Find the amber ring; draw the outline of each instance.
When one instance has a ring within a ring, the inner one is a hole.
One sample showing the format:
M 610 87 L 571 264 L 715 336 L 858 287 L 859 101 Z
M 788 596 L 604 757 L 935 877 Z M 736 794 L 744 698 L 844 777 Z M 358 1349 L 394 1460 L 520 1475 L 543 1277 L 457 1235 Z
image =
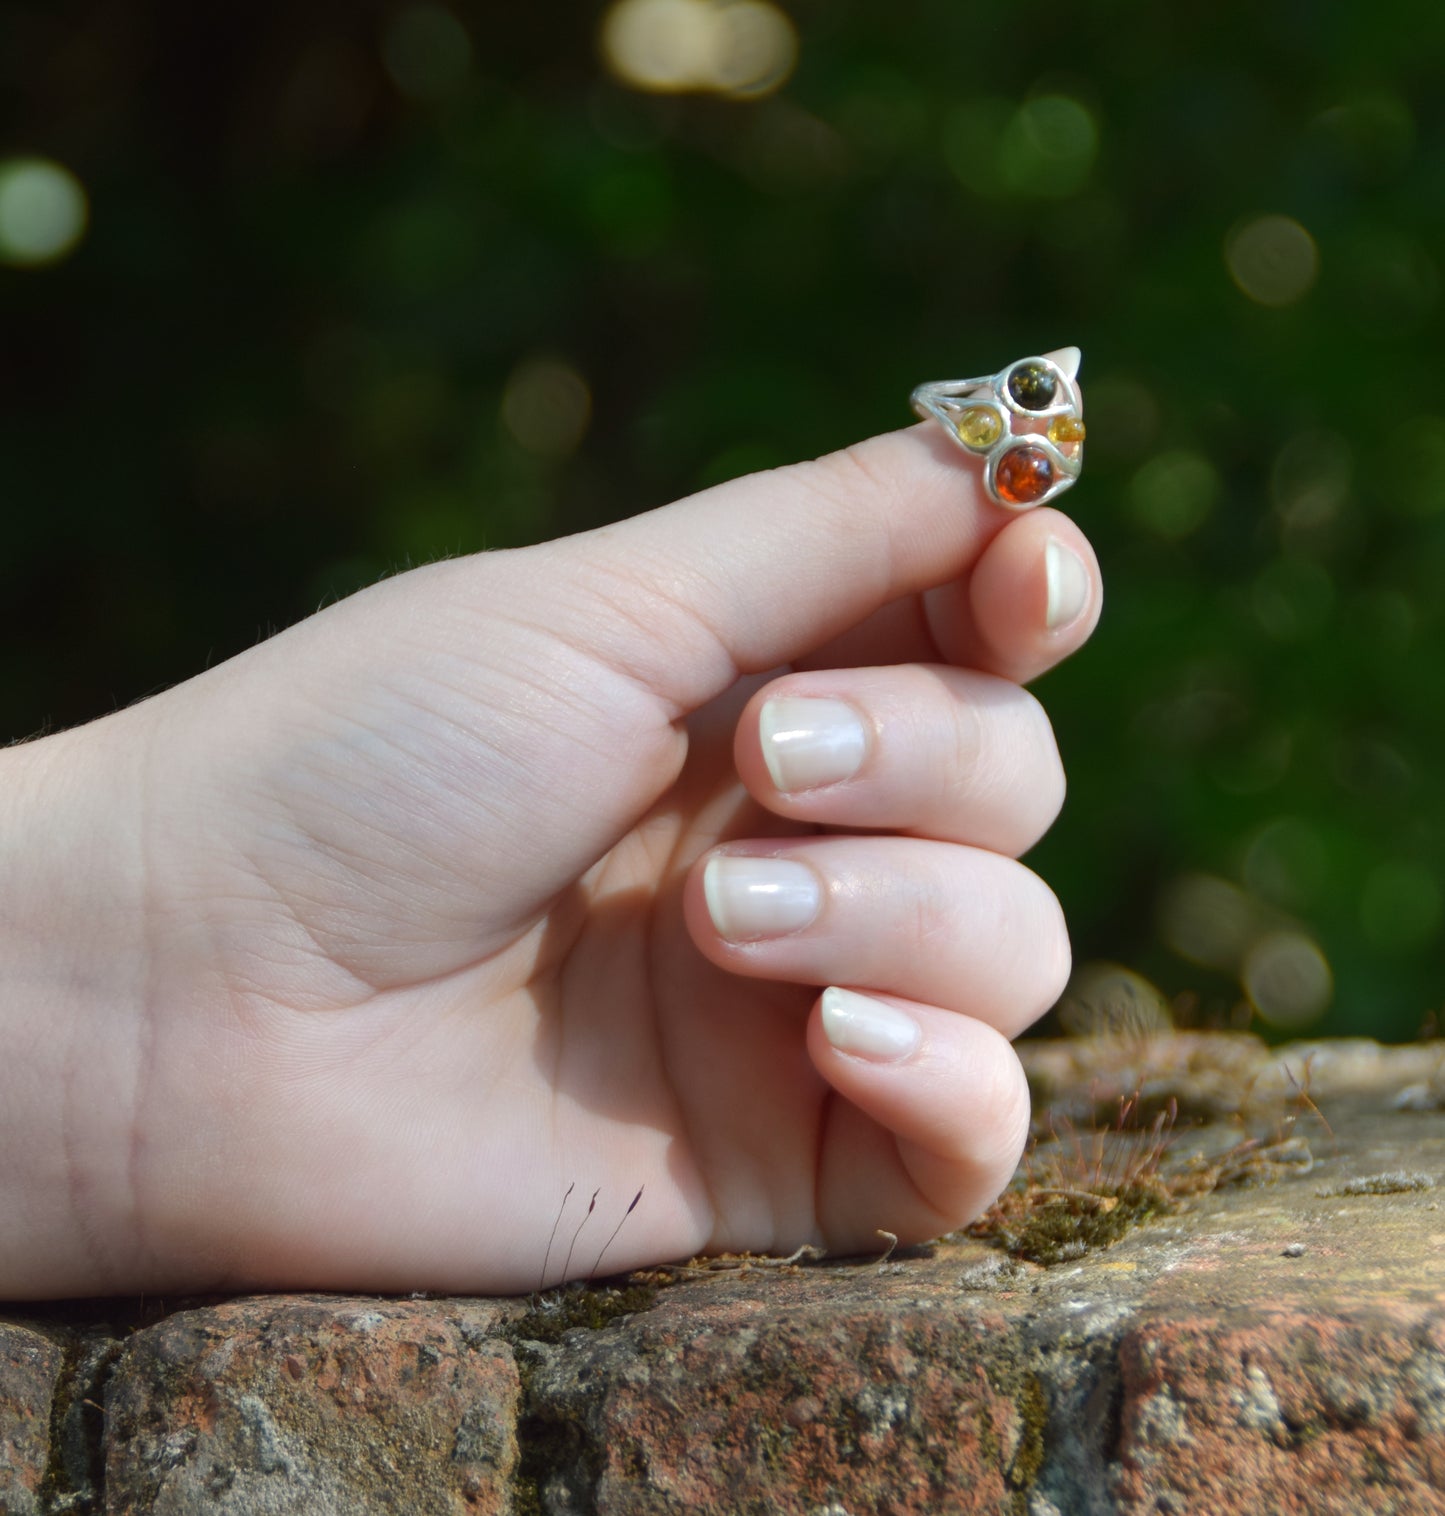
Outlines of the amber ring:
M 1050 357 L 1021 358 L 992 376 L 920 384 L 910 395 L 912 407 L 921 418 L 937 420 L 960 448 L 984 462 L 984 489 L 994 502 L 1016 511 L 1047 502 L 1072 485 L 1081 472 L 1085 428 L 1082 419 L 1082 398 L 1076 378 L 1077 350 L 1070 350 L 1072 371 Z

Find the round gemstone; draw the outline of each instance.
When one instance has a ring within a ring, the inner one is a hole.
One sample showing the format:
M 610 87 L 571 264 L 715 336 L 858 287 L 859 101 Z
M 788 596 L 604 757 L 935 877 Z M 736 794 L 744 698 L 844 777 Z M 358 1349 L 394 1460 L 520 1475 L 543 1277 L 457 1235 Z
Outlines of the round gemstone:
M 1054 401 L 1057 390 L 1057 378 L 1046 365 L 1036 362 L 1026 362 L 1015 367 L 1009 375 L 1007 382 L 1008 393 L 1014 401 L 1026 410 L 1037 411 L 1046 410 Z
M 1037 447 L 1027 445 L 1010 449 L 997 462 L 994 481 L 996 493 L 1002 501 L 1016 505 L 1034 504 L 1046 494 L 1054 481 L 1054 467 L 1047 455 Z
M 1052 419 L 1048 428 L 1047 435 L 1050 441 L 1057 445 L 1083 442 L 1086 434 L 1084 423 L 1079 418 L 1068 416 L 1059 416 Z
M 970 448 L 986 451 L 998 441 L 1003 431 L 1002 419 L 997 411 L 987 406 L 973 406 L 962 412 L 957 421 L 956 428 L 959 437 Z

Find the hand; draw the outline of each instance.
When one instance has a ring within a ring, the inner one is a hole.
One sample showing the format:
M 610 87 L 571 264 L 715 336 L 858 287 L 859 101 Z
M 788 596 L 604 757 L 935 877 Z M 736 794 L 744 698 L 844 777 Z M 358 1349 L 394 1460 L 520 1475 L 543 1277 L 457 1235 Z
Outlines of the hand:
M 432 565 L 376 585 L 174 690 L 91 725 L 5 752 L 0 911 L 8 983 L 0 1011 L 1 1297 L 263 1286 L 521 1292 L 545 1282 L 589 1272 L 639 1187 L 645 1192 L 601 1260 L 606 1272 L 715 1250 L 873 1250 L 881 1227 L 908 1242 L 953 1229 L 983 1210 L 1012 1174 L 1027 1130 L 1027 1091 L 1008 1040 L 1054 1001 L 1068 973 L 1068 944 L 1056 900 L 1015 859 L 1055 817 L 1065 784 L 1047 720 L 1021 685 L 1082 644 L 1099 612 L 1098 568 L 1079 529 L 1048 507 L 1012 515 L 979 498 L 975 471 L 935 426 L 918 426 L 567 540 Z

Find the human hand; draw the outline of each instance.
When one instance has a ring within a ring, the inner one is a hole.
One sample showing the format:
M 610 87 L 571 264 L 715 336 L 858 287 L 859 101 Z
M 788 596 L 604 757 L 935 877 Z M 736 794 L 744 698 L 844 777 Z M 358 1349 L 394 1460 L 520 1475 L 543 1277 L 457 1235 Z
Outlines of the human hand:
M 819 460 L 736 481 L 661 510 L 559 542 L 431 565 L 376 585 L 174 690 L 86 727 L 6 752 L 0 919 L 10 982 L 0 1014 L 0 1200 L 11 1220 L 0 1248 L 0 1297 L 266 1286 L 505 1292 L 538 1286 L 551 1232 L 569 1240 L 596 1191 L 569 1272 L 586 1273 L 639 1187 L 646 1192 L 604 1256 L 609 1272 L 711 1250 L 871 1250 L 881 1227 L 910 1242 L 951 1230 L 984 1209 L 1012 1174 L 1027 1130 L 1027 1090 L 1008 1040 L 1051 1004 L 1067 977 L 1068 944 L 1056 900 L 1014 857 L 1036 841 L 1062 803 L 1063 776 L 1047 719 L 1021 686 L 1084 642 L 1099 612 L 1098 568 L 1079 528 L 1049 507 L 1012 515 L 980 498 L 975 474 L 935 427 L 915 426 Z M 858 757 L 853 777 L 780 791 L 836 770 Z

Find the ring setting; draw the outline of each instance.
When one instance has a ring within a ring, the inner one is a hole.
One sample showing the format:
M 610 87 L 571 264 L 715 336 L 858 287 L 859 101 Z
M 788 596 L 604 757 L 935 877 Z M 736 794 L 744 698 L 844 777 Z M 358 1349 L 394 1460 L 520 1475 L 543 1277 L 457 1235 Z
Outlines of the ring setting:
M 1071 485 L 1080 475 L 1085 428 L 1082 418 L 1082 397 L 1077 381 L 1078 349 L 1065 349 L 1055 355 L 1021 358 L 993 375 L 970 379 L 929 382 L 915 387 L 910 398 L 913 409 L 921 418 L 937 420 L 961 449 L 984 462 L 984 489 L 993 501 L 1015 511 L 1046 503 Z

